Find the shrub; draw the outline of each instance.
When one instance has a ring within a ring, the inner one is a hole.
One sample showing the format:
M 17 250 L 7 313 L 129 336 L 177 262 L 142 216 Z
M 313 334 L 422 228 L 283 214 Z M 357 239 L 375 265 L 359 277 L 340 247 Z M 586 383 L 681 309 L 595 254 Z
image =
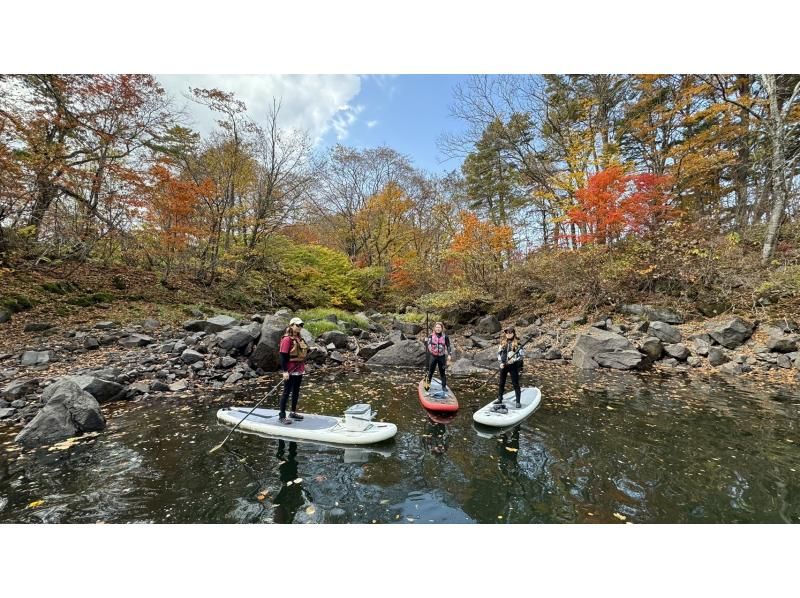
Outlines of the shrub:
M 67 302 L 71 304 L 83 307 L 87 307 L 101 303 L 110 303 L 114 301 L 114 296 L 106 292 L 98 292 L 70 299 Z
M 7 297 L 0 298 L 0 306 L 4 307 L 12 313 L 14 313 L 30 309 L 32 308 L 34 304 L 32 300 L 25 296 L 17 294 L 13 294 Z
M 316 338 L 326 332 L 333 330 L 339 330 L 338 326 L 333 322 L 326 320 L 314 320 L 310 321 L 305 321 L 305 328 Z

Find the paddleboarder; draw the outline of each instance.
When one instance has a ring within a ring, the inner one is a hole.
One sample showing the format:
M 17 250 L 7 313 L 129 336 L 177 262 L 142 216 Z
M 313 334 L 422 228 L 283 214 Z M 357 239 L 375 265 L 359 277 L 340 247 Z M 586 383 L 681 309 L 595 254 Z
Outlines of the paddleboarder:
M 296 411 L 299 398 L 299 391 L 305 369 L 305 361 L 309 351 L 309 347 L 300 334 L 305 323 L 298 317 L 293 317 L 281 340 L 279 349 L 280 359 L 280 366 L 283 373 L 284 386 L 279 408 L 279 419 L 280 423 L 288 425 L 293 423 L 292 420 L 304 420 L 303 416 Z M 286 406 L 291 393 L 291 410 L 288 417 L 286 417 Z
M 519 379 L 523 364 L 523 359 L 525 355 L 524 350 L 518 338 L 514 326 L 509 326 L 503 332 L 503 337 L 498 349 L 498 361 L 500 362 L 499 389 L 499 395 L 492 408 L 493 411 L 507 412 L 507 408 L 503 403 L 503 398 L 506 380 L 510 373 L 516 399 L 515 404 L 516 409 L 521 407 L 521 390 Z
M 445 332 L 444 326 L 442 322 L 436 322 L 433 328 L 433 332 L 426 340 L 426 342 L 431 359 L 424 386 L 425 391 L 429 390 L 432 377 L 437 366 L 438 366 L 441 378 L 442 386 L 442 391 L 446 396 L 447 390 L 446 368 L 451 358 L 452 351 L 449 337 Z

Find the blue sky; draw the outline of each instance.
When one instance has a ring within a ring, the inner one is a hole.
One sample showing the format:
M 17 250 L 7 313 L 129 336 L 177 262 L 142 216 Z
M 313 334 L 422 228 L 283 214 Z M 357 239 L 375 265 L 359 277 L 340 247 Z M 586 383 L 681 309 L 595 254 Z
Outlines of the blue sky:
M 206 134 L 214 127 L 212 114 L 206 109 L 188 102 L 181 96 L 190 87 L 214 87 L 233 92 L 247 104 L 249 114 L 257 122 L 263 117 L 275 97 L 282 100 L 280 126 L 299 128 L 308 131 L 320 149 L 340 143 L 361 148 L 385 144 L 410 157 L 416 167 L 435 173 L 443 173 L 460 167 L 459 160 L 445 161 L 435 144 L 443 132 L 459 132 L 464 124 L 449 115 L 454 86 L 468 77 L 461 75 L 234 75 L 157 75 L 158 79 L 180 106 L 185 106 L 193 127 Z

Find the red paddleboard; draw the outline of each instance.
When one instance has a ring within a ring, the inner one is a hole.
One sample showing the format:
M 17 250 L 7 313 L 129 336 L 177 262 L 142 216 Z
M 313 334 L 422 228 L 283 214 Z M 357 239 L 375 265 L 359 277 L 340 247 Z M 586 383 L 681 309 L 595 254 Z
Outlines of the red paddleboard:
M 452 389 L 448 386 L 446 394 L 442 392 L 441 385 L 441 381 L 436 378 L 432 378 L 428 392 L 424 388 L 424 383 L 422 380 L 418 386 L 418 393 L 420 402 L 425 409 L 434 412 L 454 412 L 458 410 L 459 406 Z
M 455 420 L 457 416 L 457 412 L 437 412 L 426 409 L 426 414 L 429 420 L 435 424 L 449 425 L 451 423 Z

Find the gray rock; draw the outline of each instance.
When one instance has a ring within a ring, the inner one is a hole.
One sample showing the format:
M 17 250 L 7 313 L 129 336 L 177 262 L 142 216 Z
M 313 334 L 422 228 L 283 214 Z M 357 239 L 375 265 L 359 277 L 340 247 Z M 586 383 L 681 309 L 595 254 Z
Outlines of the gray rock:
M 334 345 L 334 349 L 347 349 L 348 337 L 344 332 L 336 330 L 332 330 L 324 333 L 321 336 L 322 341 L 326 344 L 326 348 L 330 349 L 330 344 Z
M 682 339 L 682 335 L 679 329 L 667 323 L 659 321 L 654 321 L 649 323 L 647 333 L 659 339 L 664 343 L 671 344 L 680 343 Z
M 568 329 L 576 326 L 585 324 L 587 322 L 587 318 L 584 314 L 576 317 L 570 318 L 564 321 L 560 325 L 561 329 Z
M 184 330 L 192 332 L 198 332 L 205 331 L 209 323 L 205 320 L 200 320 L 194 319 L 192 320 L 188 320 L 183 323 L 182 326 Z
M 414 336 L 422 331 L 422 326 L 418 324 L 409 322 L 403 322 L 396 319 L 392 321 L 392 328 L 401 332 L 406 335 Z
M 484 374 L 489 370 L 486 368 L 477 366 L 473 361 L 467 358 L 461 358 L 454 362 L 450 368 L 448 374 L 457 377 L 474 375 L 475 374 Z
M 687 362 L 690 366 L 695 367 L 701 367 L 702 363 L 702 359 L 694 355 L 690 355 L 687 359 Z
M 477 335 L 473 335 L 470 337 L 470 341 L 473 346 L 479 349 L 486 349 L 494 344 L 490 341 Z
M 636 349 L 629 340 L 615 333 L 591 327 L 588 332 L 578 336 L 573 351 L 572 363 L 581 369 L 593 369 L 605 364 L 615 364 L 604 366 L 609 367 L 623 366 L 618 369 L 631 369 L 633 362 L 637 367 L 644 357 Z M 618 352 L 628 352 L 617 360 L 612 354 Z M 603 354 L 602 361 L 598 359 L 599 354 Z
M 690 340 L 693 342 L 695 350 L 694 353 L 703 356 L 707 356 L 709 351 L 711 347 L 714 342 L 712 338 L 707 334 L 700 334 L 700 335 L 691 336 Z
M 498 369 L 499 365 L 496 346 L 491 346 L 476 353 L 472 357 L 472 362 L 477 367 L 487 369 Z
M 14 408 L 20 409 L 25 407 L 27 403 L 24 399 L 18 399 L 11 402 L 10 406 Z
M 669 309 L 656 307 L 648 305 L 633 304 L 624 305 L 620 308 L 620 312 L 639 316 L 651 321 L 660 321 L 671 324 L 681 324 L 685 322 L 683 316 Z
M 0 391 L 0 396 L 6 399 L 15 400 L 33 393 L 38 389 L 40 380 L 37 378 L 31 378 L 29 379 L 21 379 L 12 381 Z
M 170 390 L 170 386 L 160 380 L 153 380 L 150 385 L 150 390 L 153 392 L 164 392 Z
M 86 336 L 83 340 L 83 347 L 88 350 L 95 350 L 100 348 L 100 344 L 97 338 L 89 336 Z
M 544 354 L 543 359 L 548 360 L 557 360 L 562 358 L 562 354 L 560 350 L 556 348 L 551 348 Z
M 232 372 L 225 380 L 225 386 L 233 385 L 244 378 L 244 375 L 240 372 Z
M 329 356 L 331 360 L 337 363 L 343 363 L 347 360 L 346 359 L 344 355 L 338 351 L 333 351 Z
M 645 354 L 650 361 L 656 361 L 662 357 L 664 348 L 660 339 L 655 337 L 646 337 L 641 341 L 639 349 L 643 354 Z
M 777 366 L 786 369 L 791 369 L 793 366 L 793 361 L 786 354 L 782 354 L 777 357 Z
M 198 372 L 204 369 L 205 365 L 203 361 L 198 361 L 191 364 L 191 368 L 196 372 Z
M 221 331 L 216 336 L 216 342 L 218 346 L 226 350 L 237 349 L 241 349 L 245 347 L 254 340 L 250 326 L 240 326 Z M 257 333 L 260 335 L 260 328 Z
M 38 332 L 47 330 L 53 328 L 53 324 L 44 322 L 30 322 L 24 325 L 23 332 Z
M 217 315 L 208 319 L 205 331 L 209 333 L 216 333 L 231 328 L 237 324 L 238 320 L 226 315 Z
M 729 359 L 725 353 L 718 347 L 712 347 L 708 353 L 708 360 L 710 364 L 715 367 L 719 366 L 729 361 Z
M 600 329 L 607 330 L 608 326 L 606 320 L 599 320 L 592 323 L 591 326 L 592 327 Z
M 249 318 L 252 322 L 260 324 L 263 323 L 264 318 L 262 315 L 258 314 L 254 314 Z
M 102 368 L 90 370 L 86 373 L 89 375 L 106 380 L 115 381 L 115 383 L 123 372 L 118 368 L 108 367 L 110 368 Z
M 394 330 L 388 334 L 388 340 L 393 344 L 397 344 L 407 339 L 404 334 L 401 330 Z
M 151 318 L 147 318 L 149 319 L 145 319 L 142 325 L 145 330 L 154 330 L 159 329 L 161 325 L 159 321 Z
M 146 381 L 140 381 L 130 385 L 128 388 L 129 391 L 135 394 L 146 394 L 150 392 L 150 383 Z
M 679 362 L 674 358 L 666 358 L 657 363 L 662 366 L 665 367 L 673 368 L 678 366 Z
M 11 417 L 16 413 L 16 409 L 12 407 L 7 407 L 5 408 L 0 408 L 0 420 L 2 420 L 7 419 Z
M 152 343 L 154 339 L 150 336 L 139 334 L 131 334 L 131 335 L 124 337 L 119 340 L 119 344 L 127 348 L 132 348 L 143 347 L 148 345 Z
M 378 342 L 360 346 L 356 354 L 362 359 L 368 360 L 380 351 L 392 346 L 392 342 L 387 340 L 387 341 Z
M 45 390 L 46 404 L 18 435 L 14 440 L 29 448 L 55 442 L 86 432 L 102 430 L 106 425 L 98 403 L 89 393 L 84 391 L 76 384 L 70 380 L 62 379 Z
M 691 354 L 688 348 L 684 344 L 680 343 L 676 343 L 672 344 L 667 344 L 663 347 L 666 354 L 680 361 L 686 361 Z
M 174 392 L 186 390 L 188 387 L 188 383 L 184 380 L 179 380 L 169 385 L 168 388 L 170 391 Z
M 74 383 L 80 388 L 94 397 L 99 403 L 103 403 L 117 399 L 122 395 L 124 388 L 121 384 L 94 376 L 86 375 L 80 375 L 76 376 L 69 376 L 64 378 Z
M 172 351 L 173 354 L 180 354 L 189 347 L 188 346 L 184 341 L 178 341 L 174 343 Z
M 423 343 L 413 340 L 405 340 L 391 346 L 376 353 L 373 357 L 368 360 L 367 365 L 410 366 L 417 367 L 426 364 L 426 353 Z
M 7 322 L 11 320 L 11 314 L 8 310 L 2 309 L 0 309 L 0 323 L 4 323 Z
M 501 330 L 501 324 L 497 317 L 491 314 L 480 319 L 476 325 L 475 330 L 481 334 L 495 334 Z
M 719 371 L 728 374 L 740 374 L 748 372 L 752 370 L 750 366 L 746 364 L 742 364 L 734 362 L 729 362 L 724 364 L 719 367 Z
M 220 366 L 225 369 L 232 367 L 237 363 L 236 359 L 229 356 L 226 356 L 220 359 Z
M 624 370 L 634 369 L 640 365 L 643 359 L 643 355 L 636 350 L 623 350 L 619 351 L 600 352 L 595 354 L 593 358 L 596 363 L 603 367 Z
M 102 322 L 97 322 L 94 326 L 95 329 L 105 330 L 112 329 L 118 327 L 118 323 L 111 321 L 100 321 Z
M 52 351 L 25 351 L 21 357 L 21 365 L 26 366 L 33 366 L 46 364 L 51 361 L 53 355 Z
M 261 333 L 258 342 L 250 356 L 250 365 L 255 369 L 260 368 L 264 371 L 276 371 L 279 367 L 279 349 L 280 341 L 288 324 L 288 319 L 276 316 L 267 316 L 261 326 Z
M 791 333 L 800 332 L 800 326 L 795 320 L 787 318 L 782 319 L 771 322 L 772 327 L 773 326 L 782 332 L 787 333 Z
M 107 346 L 115 343 L 121 337 L 117 334 L 107 334 L 103 335 L 98 339 L 101 346 Z
M 753 325 L 740 318 L 736 317 L 727 321 L 714 329 L 709 331 L 709 335 L 718 343 L 724 347 L 731 349 L 735 348 L 739 346 L 749 339 L 753 332 Z
M 180 357 L 182 362 L 186 364 L 192 364 L 204 360 L 204 355 L 196 351 L 191 349 L 187 349 L 183 351 Z
M 773 336 L 768 339 L 767 344 L 767 349 L 772 352 L 783 353 L 790 353 L 798 350 L 798 335 L 790 335 L 788 336 Z

